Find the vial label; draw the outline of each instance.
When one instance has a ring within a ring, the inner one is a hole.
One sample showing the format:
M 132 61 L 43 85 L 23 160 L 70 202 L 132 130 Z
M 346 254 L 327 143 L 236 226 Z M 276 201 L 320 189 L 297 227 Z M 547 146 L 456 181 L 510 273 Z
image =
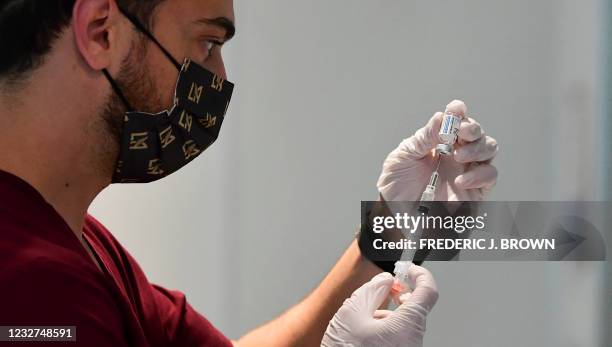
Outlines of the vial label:
M 446 112 L 444 116 L 440 130 L 439 135 L 440 139 L 446 144 L 450 144 L 451 145 L 455 143 L 459 129 L 461 118 L 451 113 Z

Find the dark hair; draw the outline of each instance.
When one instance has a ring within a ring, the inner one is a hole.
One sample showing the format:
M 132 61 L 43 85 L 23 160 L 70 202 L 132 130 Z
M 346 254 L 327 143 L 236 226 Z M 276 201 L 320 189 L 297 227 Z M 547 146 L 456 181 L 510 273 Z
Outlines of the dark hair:
M 43 63 L 45 55 L 50 51 L 54 42 L 62 33 L 70 23 L 75 0 L 1 0 L 0 7 L 0 79 L 19 80 L 25 74 L 37 68 Z M 135 15 L 147 26 L 152 25 L 152 15 L 156 6 L 163 0 L 117 0 L 117 4 L 129 12 Z

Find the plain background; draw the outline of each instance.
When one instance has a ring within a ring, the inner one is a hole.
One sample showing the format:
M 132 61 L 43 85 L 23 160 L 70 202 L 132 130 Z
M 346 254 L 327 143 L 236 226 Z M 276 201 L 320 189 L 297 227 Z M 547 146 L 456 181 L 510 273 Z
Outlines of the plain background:
M 608 9 L 605 0 L 421 1 L 361 0 L 324 1 L 236 0 L 238 36 L 224 51 L 230 78 L 237 86 L 219 141 L 192 164 L 168 178 L 152 184 L 112 186 L 99 196 L 91 210 L 138 260 L 152 282 L 184 291 L 192 304 L 233 339 L 285 311 L 314 288 L 350 242 L 359 220 L 359 202 L 376 198 L 375 184 L 384 158 L 403 138 L 408 137 L 453 98 L 465 99 L 472 114 L 501 145 L 496 162 L 501 176 L 489 200 L 605 200 L 609 179 L 603 164 L 609 156 L 610 143 L 603 140 L 608 94 L 605 89 Z M 429 319 L 425 346 L 605 346 L 604 333 L 609 327 L 610 286 L 606 287 L 607 263 L 430 263 L 442 296 Z

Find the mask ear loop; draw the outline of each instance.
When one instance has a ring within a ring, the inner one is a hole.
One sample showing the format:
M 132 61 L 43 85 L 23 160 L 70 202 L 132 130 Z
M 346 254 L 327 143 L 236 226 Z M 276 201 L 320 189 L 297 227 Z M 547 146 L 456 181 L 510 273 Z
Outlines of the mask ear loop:
M 111 76 L 107 69 L 103 69 L 102 71 L 104 75 L 110 84 L 112 88 L 116 94 L 125 106 L 128 112 L 132 112 L 134 110 L 133 109 L 125 96 L 115 81 Z
M 121 6 L 118 6 L 119 11 L 142 33 L 150 39 L 162 52 L 172 63 L 179 72 L 181 70 L 181 66 L 178 62 L 163 46 L 144 25 L 140 22 L 138 18 L 122 8 Z
M 122 8 L 123 7 L 118 6 L 119 11 L 132 23 L 132 25 L 151 40 L 171 62 L 180 73 L 181 65 L 142 24 L 136 17 Z M 127 108 L 128 112 L 132 112 L 133 109 L 125 96 L 122 92 L 118 85 L 115 81 L 110 74 L 107 69 L 103 69 L 102 71 L 104 75 L 109 82 L 112 88 L 116 94 Z

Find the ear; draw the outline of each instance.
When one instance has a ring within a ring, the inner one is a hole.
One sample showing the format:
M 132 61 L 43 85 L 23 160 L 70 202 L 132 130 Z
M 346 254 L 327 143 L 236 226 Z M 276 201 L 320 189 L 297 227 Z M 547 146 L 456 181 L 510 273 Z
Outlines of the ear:
M 116 56 L 120 45 L 117 40 L 121 35 L 113 35 L 116 31 L 119 24 L 119 13 L 115 0 L 77 0 L 74 5 L 72 19 L 76 45 L 84 60 L 93 70 L 99 71 L 110 66 L 114 56 Z

